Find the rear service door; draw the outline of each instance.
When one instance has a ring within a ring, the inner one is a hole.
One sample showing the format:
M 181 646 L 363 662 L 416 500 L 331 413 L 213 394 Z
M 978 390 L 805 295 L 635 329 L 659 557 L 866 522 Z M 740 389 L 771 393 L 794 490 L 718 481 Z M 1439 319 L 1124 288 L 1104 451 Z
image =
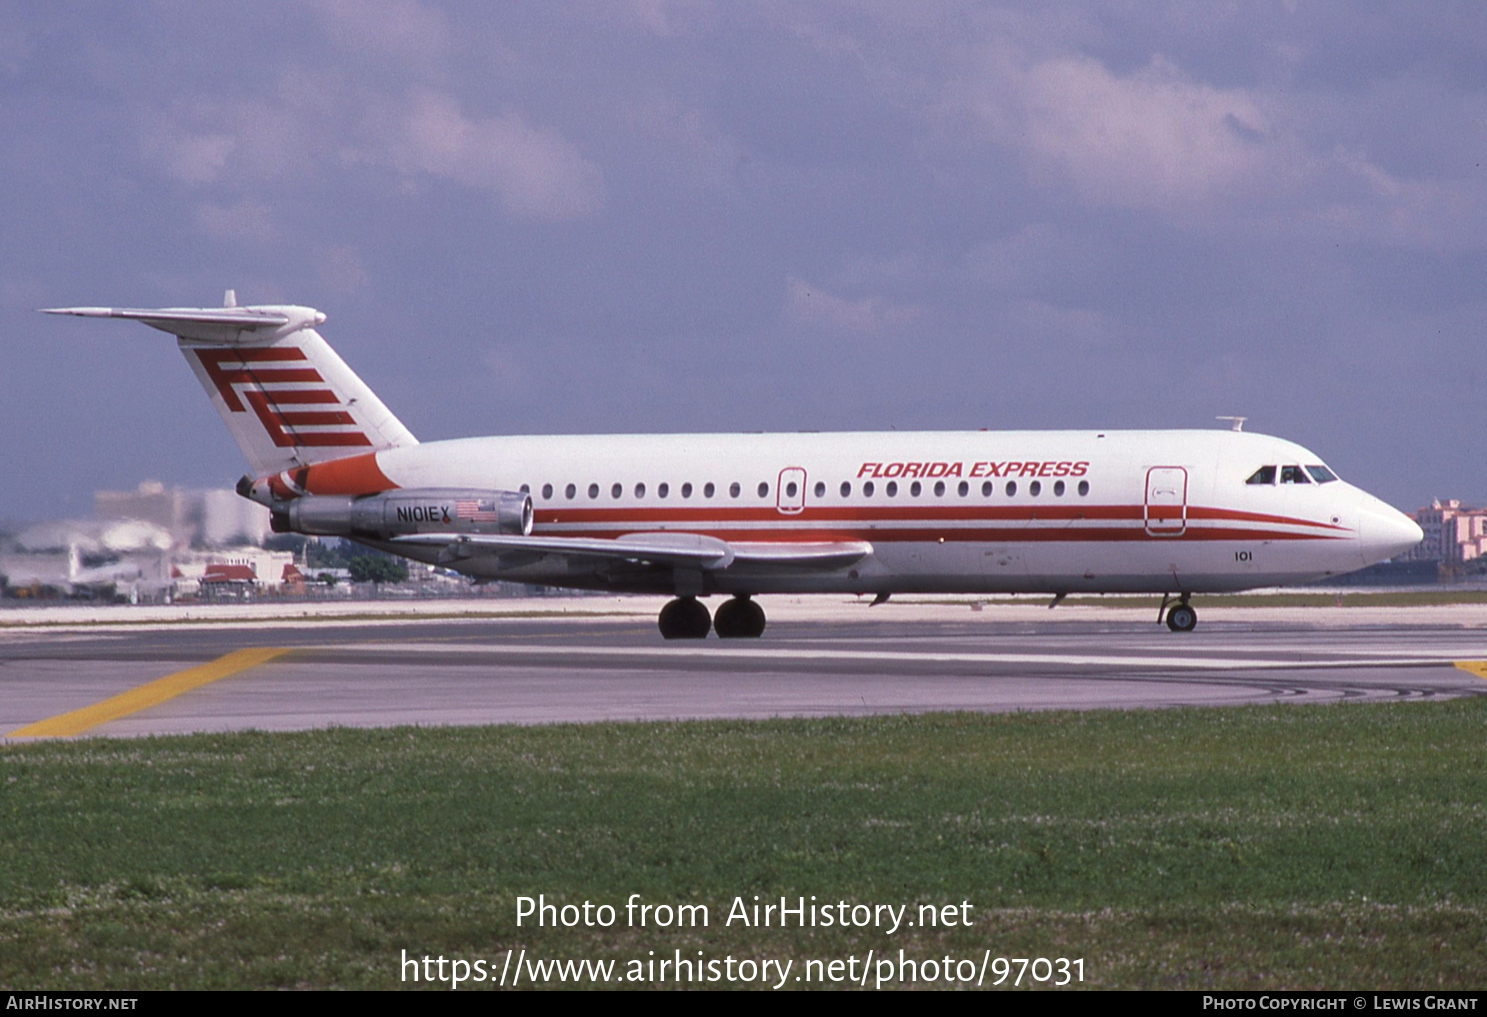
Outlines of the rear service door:
M 1154 467 L 1149 469 L 1147 475 L 1144 519 L 1146 532 L 1153 536 L 1177 536 L 1185 532 L 1186 522 L 1187 470 L 1180 467 Z
M 802 468 L 790 467 L 782 470 L 779 474 L 777 488 L 777 510 L 783 514 L 797 514 L 803 511 L 805 504 L 806 471 Z

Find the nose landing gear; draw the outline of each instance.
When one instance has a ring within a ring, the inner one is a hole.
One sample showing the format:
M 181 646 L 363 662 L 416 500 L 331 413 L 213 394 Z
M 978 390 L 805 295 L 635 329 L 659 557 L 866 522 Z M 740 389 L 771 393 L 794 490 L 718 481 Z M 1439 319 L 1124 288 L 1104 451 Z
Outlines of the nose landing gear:
M 746 595 L 739 595 L 721 604 L 716 611 L 713 622 L 714 629 L 720 638 L 757 638 L 762 635 L 766 624 L 765 614 L 762 608 Z
M 1169 606 L 1170 600 L 1170 595 L 1165 595 L 1160 609 L 1158 621 L 1160 622 L 1164 612 L 1167 625 L 1172 632 L 1191 632 L 1196 627 L 1197 617 L 1195 609 L 1189 604 L 1190 594 L 1182 593 L 1178 602 Z
M 664 639 L 705 639 L 712 625 L 708 609 L 693 596 L 684 596 L 672 600 L 663 607 L 658 618 L 658 626 Z
M 1196 612 L 1193 608 L 1185 604 L 1178 604 L 1169 609 L 1167 616 L 1167 625 L 1173 632 L 1190 632 L 1195 628 L 1197 619 Z

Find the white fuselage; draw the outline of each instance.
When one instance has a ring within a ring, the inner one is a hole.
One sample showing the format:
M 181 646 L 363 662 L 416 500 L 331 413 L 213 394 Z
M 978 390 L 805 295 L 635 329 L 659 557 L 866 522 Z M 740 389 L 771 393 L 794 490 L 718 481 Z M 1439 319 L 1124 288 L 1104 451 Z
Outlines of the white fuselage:
M 849 565 L 792 567 L 743 560 L 709 575 L 708 592 L 1214 592 L 1305 582 L 1355 570 L 1400 553 L 1420 540 L 1415 522 L 1346 482 L 1245 483 L 1260 467 L 1312 466 L 1324 461 L 1295 443 L 1258 434 L 1217 431 L 1120 431 L 932 432 L 494 437 L 432 442 L 375 453 L 377 468 L 398 488 L 478 488 L 530 492 L 535 512 L 533 535 L 604 538 L 672 532 L 710 536 L 740 547 L 765 543 L 868 542 L 872 553 Z M 671 577 L 661 572 L 536 557 L 532 561 L 480 557 L 456 566 L 470 574 L 574 587 L 668 591 Z M 436 556 L 399 547 L 397 552 L 433 561 Z

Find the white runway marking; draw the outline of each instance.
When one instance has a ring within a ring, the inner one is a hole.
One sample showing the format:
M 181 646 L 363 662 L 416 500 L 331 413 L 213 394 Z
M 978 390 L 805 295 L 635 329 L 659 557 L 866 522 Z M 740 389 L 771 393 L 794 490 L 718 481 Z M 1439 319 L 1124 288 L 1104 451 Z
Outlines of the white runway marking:
M 1045 653 L 967 653 L 930 651 L 844 650 L 719 646 L 716 642 L 672 643 L 661 647 L 611 646 L 554 646 L 501 643 L 396 643 L 399 652 L 423 652 L 434 656 L 467 653 L 564 658 L 677 659 L 797 662 L 812 661 L 1012 664 L 1177 670 L 1261 670 L 1306 667 L 1344 668 L 1366 666 L 1406 667 L 1438 664 L 1456 659 L 1459 653 L 1424 654 L 1316 660 L 1181 656 L 1164 654 L 1146 656 Z M 366 651 L 368 643 L 344 643 L 305 648 L 332 651 Z

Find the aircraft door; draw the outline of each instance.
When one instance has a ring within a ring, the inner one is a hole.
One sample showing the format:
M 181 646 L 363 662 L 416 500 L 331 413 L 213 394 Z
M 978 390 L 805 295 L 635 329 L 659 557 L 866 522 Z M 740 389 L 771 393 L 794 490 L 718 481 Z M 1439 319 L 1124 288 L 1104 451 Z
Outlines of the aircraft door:
M 1144 517 L 1146 533 L 1153 536 L 1175 536 L 1183 534 L 1186 527 L 1186 517 L 1187 473 L 1184 467 L 1154 467 L 1149 469 L 1147 475 Z
M 777 487 L 777 510 L 783 514 L 797 514 L 803 511 L 805 505 L 806 489 L 806 470 L 798 467 L 788 467 L 779 472 Z

